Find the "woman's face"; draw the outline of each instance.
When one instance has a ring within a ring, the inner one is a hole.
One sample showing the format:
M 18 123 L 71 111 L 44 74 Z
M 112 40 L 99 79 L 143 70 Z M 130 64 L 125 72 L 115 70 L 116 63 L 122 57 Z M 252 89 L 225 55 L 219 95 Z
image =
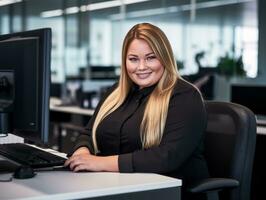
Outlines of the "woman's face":
M 140 87 L 140 89 L 151 86 L 155 84 L 159 81 L 163 74 L 164 70 L 164 68 L 158 58 L 157 58 L 155 54 L 146 41 L 141 39 L 134 39 L 130 44 L 127 53 L 126 62 L 126 66 L 127 72 L 132 81 Z

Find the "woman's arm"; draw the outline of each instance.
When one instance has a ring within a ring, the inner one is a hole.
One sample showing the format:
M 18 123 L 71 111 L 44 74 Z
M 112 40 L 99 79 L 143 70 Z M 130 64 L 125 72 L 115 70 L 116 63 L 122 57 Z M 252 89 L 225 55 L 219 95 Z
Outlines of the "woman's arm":
M 65 162 L 64 166 L 69 166 L 69 168 L 75 172 L 82 171 L 101 171 L 118 172 L 118 157 L 117 155 L 109 156 L 95 156 L 91 154 L 87 147 L 82 147 L 78 149 L 77 149 L 71 157 Z
M 92 138 L 92 130 L 95 119 L 101 106 L 105 100 L 114 90 L 117 86 L 117 83 L 116 83 L 111 87 L 110 87 L 104 95 L 103 97 L 98 104 L 93 115 L 90 119 L 88 123 L 85 128 L 85 130 L 78 138 L 75 145 L 72 150 L 72 153 L 69 154 L 74 154 L 76 150 L 82 147 L 84 147 L 88 148 L 91 153 L 93 154 L 94 151 L 93 147 Z
M 69 167 L 72 170 L 76 172 L 79 171 L 108 171 L 117 172 L 118 170 L 118 156 L 114 155 L 115 156 L 107 156 L 105 157 L 95 156 L 92 154 L 90 154 L 94 152 L 93 148 L 92 139 L 91 133 L 92 135 L 92 130 L 93 124 L 100 107 L 104 101 L 111 93 L 117 86 L 117 82 L 109 89 L 108 90 L 97 106 L 94 113 L 86 127 L 86 132 L 81 134 L 78 139 L 72 151 L 73 152 L 71 157 L 66 161 L 64 165 Z

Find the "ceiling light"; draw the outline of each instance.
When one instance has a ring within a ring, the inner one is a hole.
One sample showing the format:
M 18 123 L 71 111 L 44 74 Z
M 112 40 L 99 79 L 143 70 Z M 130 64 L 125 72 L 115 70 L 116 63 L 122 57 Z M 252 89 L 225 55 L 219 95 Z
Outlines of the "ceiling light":
M 54 17 L 61 16 L 63 14 L 63 10 L 59 9 L 55 10 L 45 11 L 41 13 L 41 17 L 45 18 Z
M 0 0 L 0 6 L 3 6 L 16 3 L 22 2 L 22 0 Z
M 114 1 L 109 1 L 97 3 L 89 4 L 87 5 L 87 9 L 88 11 L 97 10 L 108 8 L 112 7 L 116 7 L 121 5 L 121 2 L 118 0 L 112 0 Z
M 189 11 L 192 9 L 191 4 L 185 4 L 183 5 L 177 6 L 173 6 L 161 8 L 149 9 L 142 10 L 136 11 L 128 12 L 125 14 L 126 18 L 135 18 L 151 16 L 155 15 L 166 14 L 174 13 L 184 11 Z M 216 1 L 198 2 L 195 5 L 195 9 L 203 9 L 221 6 L 224 6 L 229 5 L 242 3 L 254 1 L 255 0 L 214 0 Z M 110 19 L 113 20 L 120 20 L 124 18 L 125 17 L 120 14 L 120 13 L 118 14 L 114 14 L 110 15 Z
M 70 8 L 66 8 L 65 13 L 68 14 L 74 14 L 79 12 L 79 8 L 77 7 L 68 7 Z
M 133 4 L 147 1 L 151 1 L 149 0 L 114 0 L 110 1 L 107 1 L 98 3 L 94 3 L 86 5 L 83 5 L 78 8 L 79 7 L 70 7 L 65 9 L 65 11 L 64 11 L 61 9 L 46 11 L 42 12 L 40 15 L 45 18 L 51 17 L 55 17 L 63 15 L 63 13 L 68 14 L 74 14 L 79 12 L 79 10 L 82 12 L 97 10 L 114 7 L 120 7 L 118 6 Z M 0 1 L 1 3 L 1 0 Z
M 97 3 L 88 4 L 87 6 L 87 10 L 90 11 L 104 9 L 113 7 L 117 7 L 119 6 L 133 4 L 147 1 L 151 1 L 149 0 L 111 0 L 113 1 L 108 1 Z
M 80 11 L 82 12 L 86 12 L 87 11 L 87 7 L 88 6 L 84 5 L 80 7 Z

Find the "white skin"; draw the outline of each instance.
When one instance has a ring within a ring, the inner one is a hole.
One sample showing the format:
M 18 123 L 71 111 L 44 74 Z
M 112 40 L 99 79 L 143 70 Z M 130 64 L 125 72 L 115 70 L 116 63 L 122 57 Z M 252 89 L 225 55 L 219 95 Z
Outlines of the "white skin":
M 139 39 L 134 39 L 129 46 L 126 57 L 126 66 L 127 72 L 130 78 L 134 83 L 138 85 L 140 89 L 151 86 L 155 84 L 159 81 L 163 74 L 164 68 L 148 44 L 145 40 Z M 106 171 L 117 172 L 119 171 L 118 164 L 118 155 L 108 156 L 96 156 L 91 154 L 88 148 L 82 147 L 75 151 L 71 157 L 66 161 L 64 165 L 68 167 L 75 172 L 82 171 Z
M 140 89 L 151 86 L 155 84 L 159 81 L 162 76 L 164 71 L 164 67 L 163 66 L 151 48 L 145 40 L 141 39 L 134 39 L 129 46 L 127 54 L 126 65 L 127 72 L 131 80 L 140 87 Z
M 96 156 L 91 154 L 88 148 L 84 147 L 80 147 L 82 148 L 77 149 L 69 159 L 65 162 L 64 166 L 68 166 L 71 170 L 75 172 L 84 171 L 104 171 L 117 172 L 119 171 L 118 166 L 118 155 L 108 156 Z

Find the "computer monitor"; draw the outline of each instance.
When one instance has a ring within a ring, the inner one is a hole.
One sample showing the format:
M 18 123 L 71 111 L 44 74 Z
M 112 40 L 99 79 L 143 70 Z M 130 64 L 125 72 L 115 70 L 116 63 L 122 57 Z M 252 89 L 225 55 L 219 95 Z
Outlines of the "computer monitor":
M 231 88 L 231 102 L 236 103 L 243 105 L 247 107 L 251 110 L 259 117 L 265 117 L 266 115 L 266 108 L 265 104 L 266 100 L 266 84 L 265 86 L 259 85 L 232 85 Z
M 30 142 L 37 144 L 47 144 L 49 136 L 49 104 L 50 68 L 51 46 L 51 29 L 48 28 L 34 30 L 14 33 L 10 34 L 0 35 L 0 80 L 2 80 L 2 90 L 0 93 L 0 113 L 9 115 L 9 127 L 10 133 L 21 137 Z M 9 109 L 2 105 L 1 107 L 1 101 L 4 103 L 9 103 Z M 7 83 L 14 86 L 12 87 L 7 87 Z M 3 92 L 3 88 L 6 88 L 6 92 Z M 1 129 L 1 122 L 0 124 L 0 131 Z

